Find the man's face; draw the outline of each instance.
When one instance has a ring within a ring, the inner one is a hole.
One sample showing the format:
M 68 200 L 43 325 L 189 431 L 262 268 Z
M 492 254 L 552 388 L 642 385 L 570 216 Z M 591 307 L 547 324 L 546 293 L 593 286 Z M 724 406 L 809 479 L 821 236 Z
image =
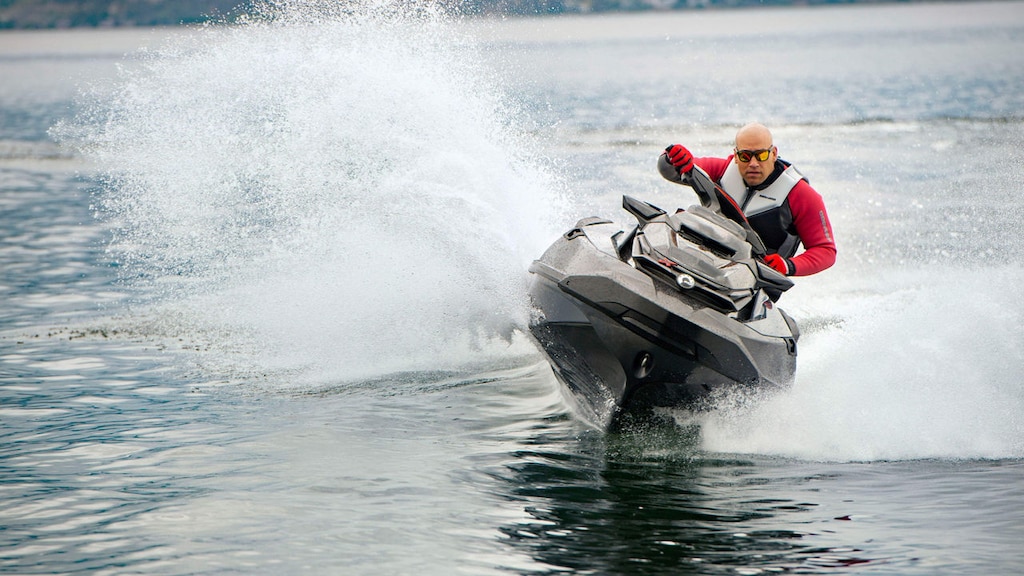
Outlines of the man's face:
M 763 183 L 773 171 L 778 150 L 772 145 L 770 134 L 762 134 L 753 132 L 738 135 L 736 139 L 736 162 L 746 184 L 752 187 Z M 768 157 L 763 161 L 758 159 L 758 152 L 769 150 Z M 739 152 L 751 152 L 747 162 L 740 156 L 747 156 Z

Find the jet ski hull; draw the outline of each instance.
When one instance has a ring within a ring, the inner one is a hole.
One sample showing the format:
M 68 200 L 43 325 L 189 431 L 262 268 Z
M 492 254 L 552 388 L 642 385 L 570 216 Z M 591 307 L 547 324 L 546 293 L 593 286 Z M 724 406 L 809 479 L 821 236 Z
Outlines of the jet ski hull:
M 744 322 L 712 308 L 701 299 L 646 273 L 624 260 L 615 245 L 623 243 L 622 233 L 609 222 L 587 218 L 553 244 L 531 267 L 533 278 L 530 293 L 538 313 L 530 328 L 533 335 L 548 358 L 568 400 L 581 418 L 599 429 L 614 430 L 627 416 L 651 414 L 658 407 L 702 408 L 717 391 L 780 387 L 789 384 L 796 370 L 797 324 L 769 302 L 764 318 Z

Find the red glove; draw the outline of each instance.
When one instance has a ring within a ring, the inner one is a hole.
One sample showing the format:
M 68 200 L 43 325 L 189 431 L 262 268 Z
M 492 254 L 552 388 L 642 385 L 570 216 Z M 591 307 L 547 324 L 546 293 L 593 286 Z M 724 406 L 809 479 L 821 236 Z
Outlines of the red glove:
M 673 166 L 681 173 L 689 173 L 693 168 L 694 164 L 692 155 L 687 148 L 679 144 L 674 144 L 667 147 L 665 151 L 666 156 L 669 162 Z
M 765 256 L 765 263 L 777 271 L 787 276 L 791 275 L 791 271 L 792 264 L 786 259 L 776 254 L 769 254 Z

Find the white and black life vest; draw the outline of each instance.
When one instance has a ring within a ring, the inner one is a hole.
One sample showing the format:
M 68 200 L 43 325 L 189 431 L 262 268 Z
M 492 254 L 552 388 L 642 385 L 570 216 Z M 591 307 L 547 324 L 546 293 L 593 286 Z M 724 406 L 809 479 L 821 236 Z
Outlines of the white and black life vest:
M 789 194 L 800 181 L 806 179 L 795 167 L 785 161 L 779 160 L 785 168 L 769 185 L 761 189 L 748 187 L 744 181 L 735 160 L 731 159 L 719 183 L 723 191 L 733 199 L 747 217 L 753 229 L 757 232 L 770 252 L 778 253 L 781 257 L 790 258 L 795 254 L 800 244 L 800 240 L 793 225 L 792 213 L 787 200 Z

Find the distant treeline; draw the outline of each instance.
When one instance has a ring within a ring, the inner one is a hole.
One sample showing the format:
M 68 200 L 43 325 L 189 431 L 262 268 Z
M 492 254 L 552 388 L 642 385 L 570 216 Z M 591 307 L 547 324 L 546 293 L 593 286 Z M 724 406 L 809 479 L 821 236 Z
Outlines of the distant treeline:
M 9 29 L 140 26 L 154 26 L 188 24 L 202 22 L 210 19 L 238 13 L 239 0 L 0 0 L 0 28 Z
M 92 27 L 151 26 L 168 26 L 199 23 L 211 20 L 233 20 L 251 10 L 253 0 L 0 0 L 0 29 L 28 29 Z M 816 4 L 898 1 L 894 0 L 444 0 L 459 12 L 471 14 L 538 14 L 689 9 L 769 5 Z

